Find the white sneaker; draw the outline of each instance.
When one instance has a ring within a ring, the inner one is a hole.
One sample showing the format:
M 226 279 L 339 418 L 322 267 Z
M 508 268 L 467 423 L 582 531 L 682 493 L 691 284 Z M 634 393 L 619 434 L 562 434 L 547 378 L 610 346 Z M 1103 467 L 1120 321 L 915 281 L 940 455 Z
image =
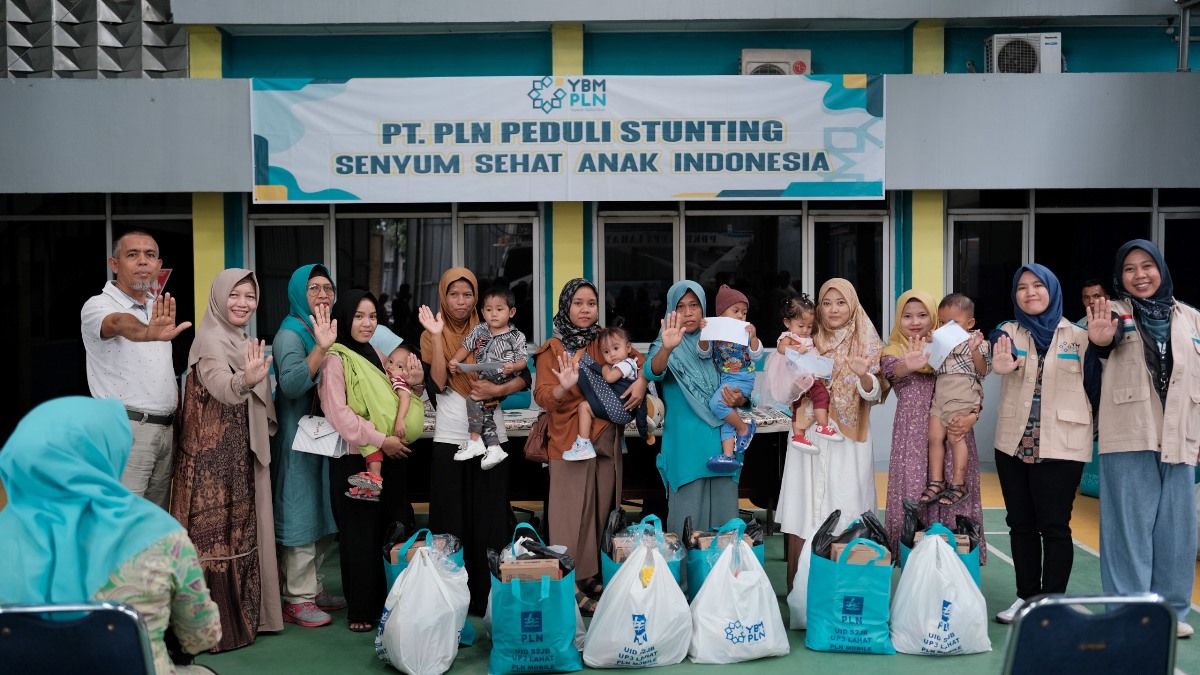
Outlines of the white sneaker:
M 493 468 L 507 458 L 508 454 L 498 445 L 492 445 L 487 447 L 481 463 L 481 469 L 486 470 Z
M 1186 639 L 1191 637 L 1194 633 L 1194 628 L 1189 624 L 1185 622 L 1177 622 L 1177 626 L 1176 635 L 1178 639 Z
M 460 446 L 460 448 L 455 454 L 453 458 L 456 461 L 466 461 L 483 455 L 487 452 L 487 448 L 480 439 L 473 439 Z
M 1025 603 L 1025 600 L 1018 598 L 1010 607 L 997 613 L 995 616 L 996 621 L 1002 624 L 1011 624 L 1014 620 L 1016 615 Z
M 589 439 L 584 439 L 578 436 L 571 448 L 563 454 L 563 459 L 567 461 L 583 461 L 591 459 L 597 456 L 593 445 Z

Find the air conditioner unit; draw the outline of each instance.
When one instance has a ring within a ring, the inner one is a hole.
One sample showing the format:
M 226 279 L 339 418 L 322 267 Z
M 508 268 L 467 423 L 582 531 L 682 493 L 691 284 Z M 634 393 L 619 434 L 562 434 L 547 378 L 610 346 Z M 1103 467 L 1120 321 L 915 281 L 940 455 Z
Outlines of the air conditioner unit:
M 999 34 L 993 35 L 985 40 L 985 70 L 989 73 L 1062 73 L 1061 33 L 1030 33 L 1028 34 Z
M 740 68 L 742 75 L 805 75 L 812 74 L 811 61 L 811 51 L 807 49 L 743 49 L 741 53 Z

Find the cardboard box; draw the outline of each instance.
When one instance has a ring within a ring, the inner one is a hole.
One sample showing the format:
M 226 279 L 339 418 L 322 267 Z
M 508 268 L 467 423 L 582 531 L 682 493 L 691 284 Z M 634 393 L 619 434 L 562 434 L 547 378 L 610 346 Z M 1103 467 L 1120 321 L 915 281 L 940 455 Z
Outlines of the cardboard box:
M 968 535 L 964 534 L 955 534 L 955 542 L 954 546 L 957 553 L 970 553 L 970 540 Z M 914 548 L 922 540 L 926 533 L 923 531 L 919 531 L 914 534 Z M 944 534 L 938 534 L 943 540 L 950 544 L 948 537 Z
M 612 557 L 614 562 L 622 562 L 627 559 L 633 551 L 633 547 L 640 538 L 631 538 L 614 539 L 614 545 Z M 664 541 L 669 545 L 678 545 L 678 536 L 672 533 L 664 533 Z
M 723 548 L 732 542 L 735 532 L 730 531 L 722 533 L 718 539 L 713 532 L 693 532 L 692 536 L 691 549 L 708 550 L 716 538 L 718 548 Z M 743 535 L 743 541 L 752 548 L 754 545 L 753 539 L 748 535 Z
M 885 551 L 884 556 L 876 560 L 879 554 L 876 548 L 860 543 L 854 546 L 844 562 L 851 564 L 867 565 L 873 563 L 879 566 L 890 566 L 892 562 L 891 553 Z M 841 561 L 841 556 L 846 546 L 846 543 L 832 543 L 830 551 L 830 559 L 836 562 Z
M 540 581 L 543 577 L 548 576 L 553 580 L 558 580 L 562 578 L 562 574 L 559 562 L 555 559 L 536 558 L 530 559 L 506 561 L 500 563 L 500 577 L 502 582 L 509 582 L 515 579 L 519 579 L 523 581 Z
M 406 562 L 411 563 L 415 556 L 418 549 L 424 547 L 426 544 L 422 538 L 413 543 L 406 553 Z M 389 557 L 390 564 L 398 564 L 399 551 L 403 546 L 405 542 L 400 542 L 392 547 Z M 444 549 L 445 543 L 445 539 L 434 538 L 434 547 L 440 550 Z

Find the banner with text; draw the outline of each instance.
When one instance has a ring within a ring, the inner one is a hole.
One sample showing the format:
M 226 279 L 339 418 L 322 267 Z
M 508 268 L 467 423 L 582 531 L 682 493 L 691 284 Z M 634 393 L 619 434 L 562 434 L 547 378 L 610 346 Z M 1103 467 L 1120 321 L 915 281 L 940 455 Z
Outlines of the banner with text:
M 612 201 L 732 199 L 881 199 L 884 195 L 884 156 L 883 77 L 862 75 L 682 77 L 594 76 L 318 80 L 254 79 L 252 99 L 256 202 L 363 202 Z

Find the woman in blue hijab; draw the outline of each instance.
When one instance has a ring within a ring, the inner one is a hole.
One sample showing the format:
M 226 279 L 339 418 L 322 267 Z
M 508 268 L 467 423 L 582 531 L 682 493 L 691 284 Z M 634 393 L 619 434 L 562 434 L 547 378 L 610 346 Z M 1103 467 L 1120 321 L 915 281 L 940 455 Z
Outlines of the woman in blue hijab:
M 1047 268 L 1034 262 L 1018 269 L 1013 277 L 1012 292 L 1015 320 L 1005 321 L 989 337 L 993 344 L 993 371 L 1001 377 L 999 413 L 995 436 L 995 465 L 1006 507 L 1016 579 L 1017 599 L 995 616 L 1000 623 L 1011 623 L 1024 601 L 1042 593 L 1067 593 L 1074 551 L 1069 521 L 1083 466 L 1092 456 L 1092 427 L 1091 404 L 1085 391 L 1084 360 L 1088 346 L 1087 332 L 1063 317 L 1061 288 L 1058 278 Z
M 276 408 L 279 424 L 278 432 L 272 437 L 272 480 L 276 541 L 281 551 L 282 593 L 284 621 L 305 627 L 323 626 L 333 621 L 327 612 L 346 608 L 345 598 L 330 595 L 323 590 L 318 572 L 327 549 L 337 531 L 329 495 L 327 458 L 291 450 L 300 417 L 311 414 L 321 414 L 319 403 L 314 404 L 319 369 L 325 355 L 336 338 L 336 323 L 329 318 L 336 290 L 327 267 L 318 263 L 300 266 L 292 275 L 287 288 L 289 311 L 275 335 L 272 348 L 277 379 Z
M 660 333 L 651 346 L 643 371 L 648 379 L 657 382 L 666 409 L 662 447 L 657 463 L 668 492 L 668 531 L 682 534 L 684 519 L 690 516 L 694 530 L 706 530 L 720 526 L 738 515 L 738 481 L 740 473 L 719 474 L 709 470 L 705 461 L 720 449 L 720 426 L 722 421 L 711 413 L 707 402 L 720 386 L 719 375 L 711 363 L 698 357 L 700 323 L 705 313 L 705 293 L 698 283 L 686 280 L 672 285 L 667 294 L 667 312 L 661 323 Z M 745 406 L 748 400 L 738 392 L 725 387 L 724 401 L 732 407 Z
M 1171 274 L 1157 246 L 1141 238 L 1128 242 L 1117 251 L 1113 272 L 1115 299 L 1098 301 L 1088 312 L 1088 336 L 1099 358 L 1106 358 L 1099 410 L 1101 580 L 1106 593 L 1123 595 L 1150 592 L 1162 595 L 1177 612 L 1177 637 L 1190 637 L 1194 630 L 1185 620 L 1190 609 L 1197 538 L 1194 484 L 1194 469 L 1200 444 L 1200 313 L 1175 299 Z
M 0 604 L 64 604 L 106 599 L 130 604 L 141 613 L 149 629 L 156 673 L 175 673 L 162 637 L 169 624 L 186 652 L 197 653 L 217 646 L 222 632 L 216 604 L 211 601 L 194 547 L 181 525 L 158 506 L 131 493 L 119 480 L 132 448 L 131 426 L 123 406 L 116 400 L 69 397 L 45 402 L 26 414 L 0 452 L 0 492 L 7 491 L 8 503 L 0 511 L 0 595 Z

